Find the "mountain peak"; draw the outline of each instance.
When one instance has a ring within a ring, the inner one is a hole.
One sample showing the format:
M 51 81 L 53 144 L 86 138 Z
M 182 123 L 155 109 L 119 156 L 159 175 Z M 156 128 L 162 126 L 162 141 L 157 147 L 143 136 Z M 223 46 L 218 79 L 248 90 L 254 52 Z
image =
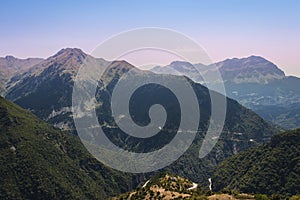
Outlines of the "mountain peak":
M 229 63 L 240 62 L 238 63 L 243 62 L 266 62 L 270 63 L 274 64 L 273 63 L 264 58 L 265 57 L 255 55 L 251 55 L 251 56 L 240 58 L 235 58 L 237 57 L 225 59 L 224 61 L 218 62 L 216 64 L 222 63 L 226 63 L 227 61 L 227 63 L 231 62 Z
M 194 66 L 190 63 L 186 61 L 174 61 L 169 64 L 172 66 L 183 65 L 192 67 Z
M 85 57 L 88 55 L 81 50 L 82 49 L 74 48 L 64 48 L 59 51 L 53 56 L 52 57 L 68 58 L 69 57 L 74 56 L 86 58 Z
M 80 49 L 76 48 L 64 48 L 59 51 L 54 55 L 50 57 L 40 64 L 43 66 L 41 68 L 42 70 L 49 67 L 59 68 L 63 70 L 70 70 L 76 72 L 78 72 L 77 71 L 87 57 L 92 57 L 90 56 L 89 56 Z M 37 71 L 38 73 L 42 71 Z
M 237 58 L 227 59 L 223 61 L 216 63 L 216 65 L 220 70 L 220 71 L 223 76 L 224 80 L 232 81 L 237 83 L 248 82 L 254 82 L 259 83 L 257 82 L 266 83 L 271 80 L 284 78 L 285 76 L 284 72 L 275 65 L 275 64 L 260 56 L 253 55 L 245 58 Z
M 270 63 L 274 65 L 275 65 L 275 64 L 261 56 L 253 55 L 250 56 L 245 58 L 241 58 L 241 60 L 244 60 L 250 62 L 265 63 Z
M 253 55 L 252 55 L 247 58 L 252 59 L 258 59 L 267 60 L 261 56 Z
M 170 63 L 170 65 L 171 67 L 176 69 L 177 68 L 188 68 L 192 69 L 194 68 L 193 64 L 190 63 L 186 61 L 174 61 Z
M 64 54 L 72 54 L 70 53 L 79 54 L 85 54 L 81 49 L 77 48 L 65 48 L 61 49 L 60 51 L 58 51 L 57 55 Z

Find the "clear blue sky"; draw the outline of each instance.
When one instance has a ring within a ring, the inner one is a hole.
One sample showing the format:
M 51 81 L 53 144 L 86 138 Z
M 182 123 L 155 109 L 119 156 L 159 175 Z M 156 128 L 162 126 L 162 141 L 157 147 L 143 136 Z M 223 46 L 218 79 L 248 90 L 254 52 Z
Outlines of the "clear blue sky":
M 208 53 L 215 62 L 227 58 L 248 56 L 253 54 L 262 56 L 272 61 L 280 67 L 288 74 L 300 75 L 300 1 L 294 0 L 279 1 L 265 0 L 233 0 L 181 1 L 169 0 L 152 1 L 136 0 L 110 1 L 56 0 L 47 1 L 37 0 L 30 0 L 22 1 L 9 0 L 1 1 L 0 14 L 0 45 L 0 56 L 11 55 L 22 58 L 29 57 L 46 57 L 55 53 L 63 47 L 78 47 L 89 53 L 101 42 L 107 38 L 122 31 L 140 27 L 158 27 L 174 29 L 193 38 L 206 49 Z

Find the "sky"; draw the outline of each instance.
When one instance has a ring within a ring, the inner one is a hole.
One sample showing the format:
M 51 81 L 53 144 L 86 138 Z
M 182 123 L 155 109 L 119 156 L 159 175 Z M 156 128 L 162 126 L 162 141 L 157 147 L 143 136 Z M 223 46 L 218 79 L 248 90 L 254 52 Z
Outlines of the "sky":
M 98 0 L 90 1 L 79 0 L 75 1 L 69 0 L 34 0 L 18 1 L 14 0 L 6 1 L 2 0 L 0 6 L 0 56 L 12 55 L 19 58 L 36 57 L 46 58 L 54 54 L 61 49 L 67 47 L 77 47 L 90 54 L 96 46 L 112 36 L 124 31 L 144 27 L 160 27 L 175 30 L 192 38 L 203 47 L 214 62 L 236 57 L 246 57 L 252 55 L 259 55 L 273 62 L 288 75 L 294 75 L 300 77 L 300 1 L 294 0 L 225 0 L 202 0 L 187 0 L 183 1 L 169 0 L 153 0 L 149 1 L 141 0 L 104 1 Z

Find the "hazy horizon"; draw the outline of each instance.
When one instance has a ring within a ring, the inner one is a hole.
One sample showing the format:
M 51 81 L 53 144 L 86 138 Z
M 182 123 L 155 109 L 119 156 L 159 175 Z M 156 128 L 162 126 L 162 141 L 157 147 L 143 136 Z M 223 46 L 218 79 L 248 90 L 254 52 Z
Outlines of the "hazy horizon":
M 298 58 L 298 53 L 300 49 L 300 26 L 299 22 L 300 16 L 300 2 L 296 1 L 237 1 L 233 0 L 229 1 L 161 1 L 142 2 L 134 0 L 129 2 L 121 1 L 108 2 L 104 1 L 76 1 L 37 1 L 32 0 L 24 2 L 12 1 L 2 2 L 0 15 L 2 28 L 0 41 L 1 45 L 0 56 L 12 55 L 19 58 L 38 57 L 45 58 L 66 47 L 77 47 L 90 54 L 95 47 L 108 38 L 121 32 L 141 27 L 160 27 L 178 31 L 190 37 L 203 47 L 214 62 L 236 57 L 240 58 L 255 55 L 261 56 L 274 63 L 288 75 L 300 76 L 300 70 Z

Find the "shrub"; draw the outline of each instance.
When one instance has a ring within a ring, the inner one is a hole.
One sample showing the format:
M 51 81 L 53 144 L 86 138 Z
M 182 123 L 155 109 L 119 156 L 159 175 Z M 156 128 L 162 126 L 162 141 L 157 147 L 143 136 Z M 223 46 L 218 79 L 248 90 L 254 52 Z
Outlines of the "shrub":
M 270 200 L 267 195 L 263 194 L 256 194 L 255 197 L 256 200 Z

